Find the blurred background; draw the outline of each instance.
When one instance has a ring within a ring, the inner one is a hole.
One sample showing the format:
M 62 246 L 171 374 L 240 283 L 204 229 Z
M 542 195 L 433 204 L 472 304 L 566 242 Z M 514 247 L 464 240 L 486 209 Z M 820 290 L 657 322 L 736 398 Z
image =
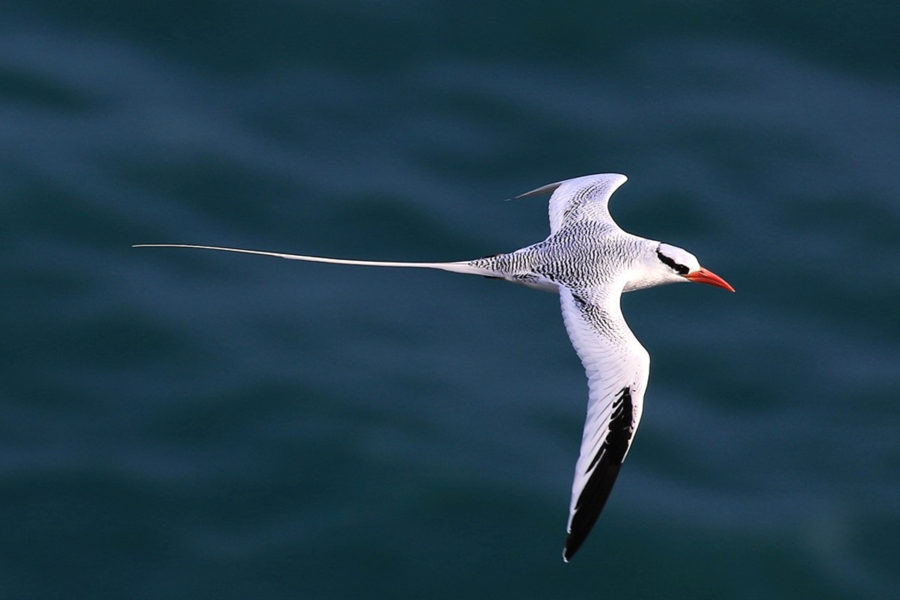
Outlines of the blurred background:
M 566 598 L 889 598 L 900 588 L 900 322 L 896 311 L 899 292 L 900 6 L 895 2 L 394 2 L 46 1 L 4 3 L 0 25 L 0 333 L 0 598 L 254 598 L 463 597 Z M 560 561 L 572 475 L 586 406 L 586 382 L 563 328 L 555 296 L 506 284 L 445 273 L 361 269 L 194 251 L 131 249 L 133 243 L 189 242 L 367 259 L 436 261 L 465 259 L 515 249 L 547 236 L 546 199 L 502 200 L 560 178 L 611 171 L 629 175 L 611 210 L 624 229 L 687 248 L 738 289 L 734 295 L 704 286 L 670 286 L 625 296 L 623 310 L 654 359 L 641 429 L 604 514 L 572 565 Z

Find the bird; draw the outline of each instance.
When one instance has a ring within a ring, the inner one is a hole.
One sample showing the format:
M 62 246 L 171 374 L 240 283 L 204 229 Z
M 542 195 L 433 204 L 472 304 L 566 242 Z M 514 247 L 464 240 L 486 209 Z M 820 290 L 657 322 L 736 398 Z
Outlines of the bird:
M 393 262 L 344 259 L 195 244 L 138 244 L 133 247 L 191 248 L 267 256 L 300 261 L 363 266 L 432 269 L 489 277 L 558 293 L 564 325 L 571 343 L 584 368 L 588 383 L 587 413 L 573 480 L 563 553 L 563 562 L 569 562 L 585 541 L 604 508 L 640 423 L 651 358 L 625 321 L 619 302 L 623 293 L 671 283 L 692 282 L 708 284 L 734 292 L 734 288 L 722 278 L 701 266 L 694 255 L 676 246 L 626 233 L 615 223 L 608 209 L 610 197 L 628 178 L 622 174 L 608 173 L 583 176 L 555 182 L 521 194 L 516 199 L 550 194 L 549 211 L 550 235 L 542 241 L 507 253 L 454 262 Z

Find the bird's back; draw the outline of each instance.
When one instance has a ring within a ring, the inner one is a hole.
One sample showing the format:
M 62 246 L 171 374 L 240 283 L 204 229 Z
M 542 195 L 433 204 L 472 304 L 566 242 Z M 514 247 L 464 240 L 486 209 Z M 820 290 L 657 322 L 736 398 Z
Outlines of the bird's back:
M 510 253 L 500 254 L 470 261 L 471 266 L 492 270 L 501 278 L 528 285 L 543 283 L 548 287 L 562 285 L 570 289 L 584 292 L 601 290 L 613 284 L 630 268 L 632 263 L 643 254 L 646 241 L 626 233 L 613 224 L 593 221 L 580 221 L 564 227 L 541 242 Z

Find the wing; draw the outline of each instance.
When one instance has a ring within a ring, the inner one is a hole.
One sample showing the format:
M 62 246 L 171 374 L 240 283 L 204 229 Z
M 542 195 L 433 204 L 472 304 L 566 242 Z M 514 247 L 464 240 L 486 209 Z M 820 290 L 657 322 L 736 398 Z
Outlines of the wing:
M 607 221 L 614 224 L 607 208 L 609 199 L 616 189 L 627 181 L 627 177 L 620 174 L 597 174 L 562 181 L 546 185 L 516 197 L 523 198 L 553 192 L 549 204 L 549 212 L 551 233 L 555 233 L 567 222 L 582 219 Z
M 569 337 L 585 369 L 588 380 L 589 402 L 579 458 L 576 465 L 563 559 L 567 562 L 583 543 L 603 509 L 630 446 L 641 417 L 643 397 L 649 373 L 649 356 L 634 336 L 625 322 L 619 307 L 619 292 L 599 303 L 587 301 L 575 292 L 560 285 L 562 314 Z

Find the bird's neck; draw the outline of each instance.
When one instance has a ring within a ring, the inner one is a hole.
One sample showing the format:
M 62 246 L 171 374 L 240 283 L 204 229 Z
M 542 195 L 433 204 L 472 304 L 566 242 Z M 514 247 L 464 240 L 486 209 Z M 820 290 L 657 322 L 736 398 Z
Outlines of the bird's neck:
M 657 257 L 655 251 L 658 246 L 659 242 L 640 238 L 636 255 L 627 270 L 627 278 L 622 292 L 628 292 L 673 283 L 671 275 Z

